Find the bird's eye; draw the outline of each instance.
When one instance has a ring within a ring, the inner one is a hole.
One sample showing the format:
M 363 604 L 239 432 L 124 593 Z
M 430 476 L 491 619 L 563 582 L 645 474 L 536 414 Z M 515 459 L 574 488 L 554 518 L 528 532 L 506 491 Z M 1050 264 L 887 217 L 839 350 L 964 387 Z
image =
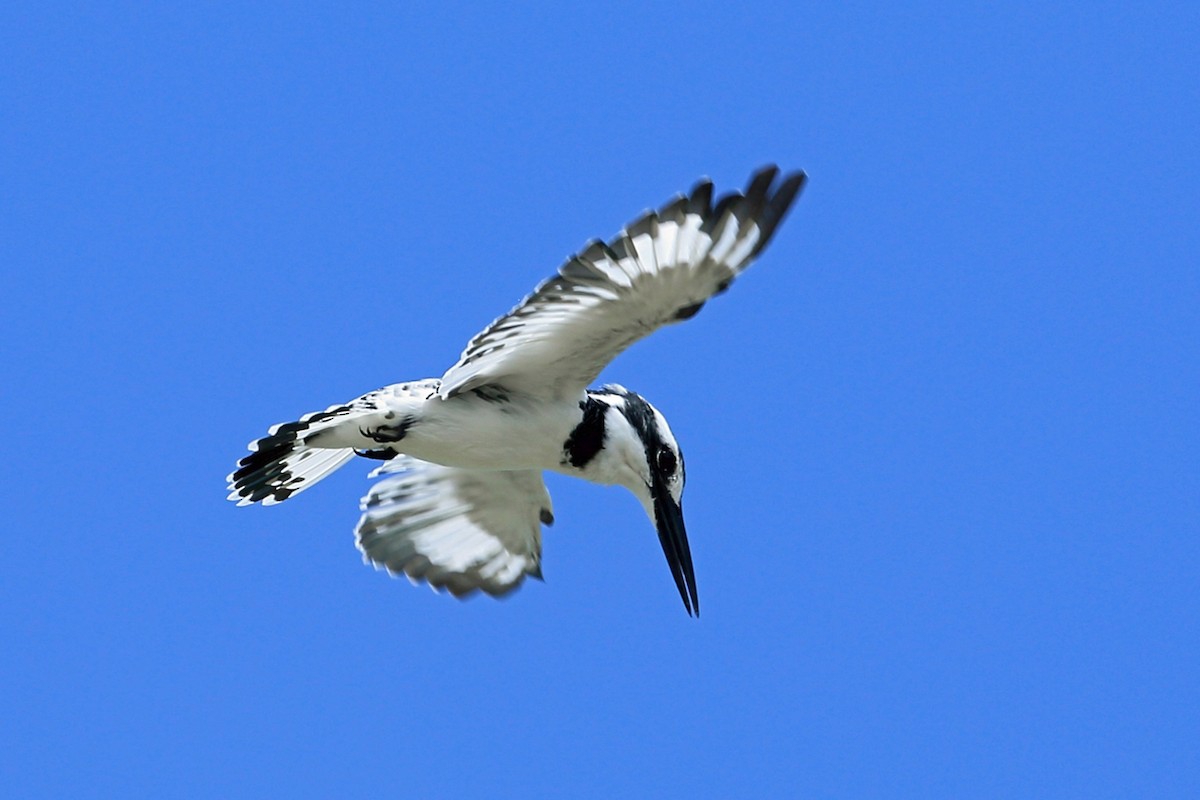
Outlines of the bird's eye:
M 664 446 L 658 451 L 657 458 L 657 464 L 660 471 L 667 476 L 673 475 L 677 466 L 677 460 L 675 455 L 671 450 Z

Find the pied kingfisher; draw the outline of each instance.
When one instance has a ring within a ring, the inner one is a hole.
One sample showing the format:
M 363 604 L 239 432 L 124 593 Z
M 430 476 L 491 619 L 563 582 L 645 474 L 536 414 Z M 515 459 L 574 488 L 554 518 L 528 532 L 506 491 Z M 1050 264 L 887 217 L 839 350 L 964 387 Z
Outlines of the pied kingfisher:
M 278 503 L 302 492 L 356 456 L 385 461 L 370 477 L 383 476 L 362 500 L 356 539 L 365 561 L 461 597 L 478 589 L 496 596 L 515 589 L 527 575 L 541 578 L 541 526 L 554 522 L 543 469 L 631 490 L 653 521 L 688 615 L 700 613 L 695 578 L 681 507 L 686 472 L 680 448 L 664 416 L 639 395 L 617 385 L 587 389 L 613 357 L 660 327 L 693 317 L 709 298 L 724 291 L 766 246 L 807 179 L 803 172 L 789 173 L 776 184 L 779 169 L 771 165 L 753 175 L 744 193 L 729 193 L 712 204 L 712 182 L 702 179 L 688 196 L 678 195 L 659 210 L 646 212 L 608 243 L 593 240 L 512 310 L 471 339 L 457 363 L 441 377 L 395 384 L 270 429 L 228 477 L 229 499 L 241 505 Z

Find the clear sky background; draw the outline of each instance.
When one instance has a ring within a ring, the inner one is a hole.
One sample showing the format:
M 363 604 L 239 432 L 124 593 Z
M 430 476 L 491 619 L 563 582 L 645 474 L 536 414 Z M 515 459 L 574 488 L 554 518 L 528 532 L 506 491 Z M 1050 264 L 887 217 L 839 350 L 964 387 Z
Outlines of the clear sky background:
M 0 779 L 6 797 L 1200 797 L 1200 267 L 1199 10 L 1197 4 L 802 4 L 732 3 L 192 7 L 18 2 L 0 10 L 0 418 L 5 419 L 0 552 Z M 619 358 L 602 377 L 637 389 L 666 413 L 687 454 L 687 515 L 704 615 L 686 617 L 649 521 L 629 493 L 551 477 L 558 522 L 545 536 L 545 577 L 503 601 L 443 597 L 362 565 L 351 538 L 370 463 L 356 463 L 283 507 L 239 509 L 224 500 L 224 475 L 266 427 L 397 380 L 441 375 L 471 335 L 519 299 L 589 237 L 603 236 L 707 174 L 725 189 L 769 161 L 809 171 L 811 183 L 771 248 L 725 297 Z

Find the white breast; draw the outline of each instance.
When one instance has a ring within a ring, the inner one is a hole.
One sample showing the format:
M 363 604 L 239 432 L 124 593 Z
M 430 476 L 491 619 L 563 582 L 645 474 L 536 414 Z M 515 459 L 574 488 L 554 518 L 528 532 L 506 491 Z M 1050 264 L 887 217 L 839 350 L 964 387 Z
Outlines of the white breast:
M 402 449 L 409 456 L 447 466 L 480 469 L 557 469 L 562 458 L 564 442 L 581 419 L 582 413 L 578 403 L 550 401 L 518 395 L 506 395 L 502 398 L 485 399 L 472 391 L 444 400 L 434 396 L 423 404 L 419 416 L 403 440 Z

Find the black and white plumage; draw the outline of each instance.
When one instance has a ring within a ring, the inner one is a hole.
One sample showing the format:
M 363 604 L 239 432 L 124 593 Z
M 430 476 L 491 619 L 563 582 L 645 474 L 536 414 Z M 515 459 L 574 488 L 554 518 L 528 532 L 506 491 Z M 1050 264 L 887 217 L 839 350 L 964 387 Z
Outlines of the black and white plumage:
M 693 317 L 708 299 L 725 290 L 768 244 L 806 180 L 802 171 L 778 179 L 777 167 L 756 172 L 744 193 L 731 193 L 712 203 L 712 183 L 702 180 L 691 192 L 639 217 L 608 243 L 593 240 L 518 305 L 472 339 L 457 363 L 440 378 L 391 385 L 293 422 L 274 426 L 228 477 L 229 498 L 241 505 L 279 503 L 301 492 L 356 456 L 385 461 L 370 477 L 381 477 L 364 499 L 356 536 L 365 558 L 377 566 L 462 596 L 478 589 L 497 596 L 512 590 L 528 575 L 541 576 L 541 527 L 554 521 L 550 499 L 540 473 L 549 470 L 630 489 L 653 520 L 687 613 L 698 614 L 696 583 L 680 505 L 685 479 L 682 453 L 664 417 L 639 395 L 616 385 L 586 389 L 616 355 L 657 328 Z
M 363 515 L 356 532 L 358 546 L 368 559 L 394 573 L 429 582 L 434 588 L 446 588 L 459 597 L 476 589 L 495 595 L 505 594 L 527 574 L 540 577 L 541 525 L 554 522 L 550 497 L 539 470 L 476 470 L 444 466 L 399 455 L 370 474 L 391 476 L 375 484 L 362 502 Z

